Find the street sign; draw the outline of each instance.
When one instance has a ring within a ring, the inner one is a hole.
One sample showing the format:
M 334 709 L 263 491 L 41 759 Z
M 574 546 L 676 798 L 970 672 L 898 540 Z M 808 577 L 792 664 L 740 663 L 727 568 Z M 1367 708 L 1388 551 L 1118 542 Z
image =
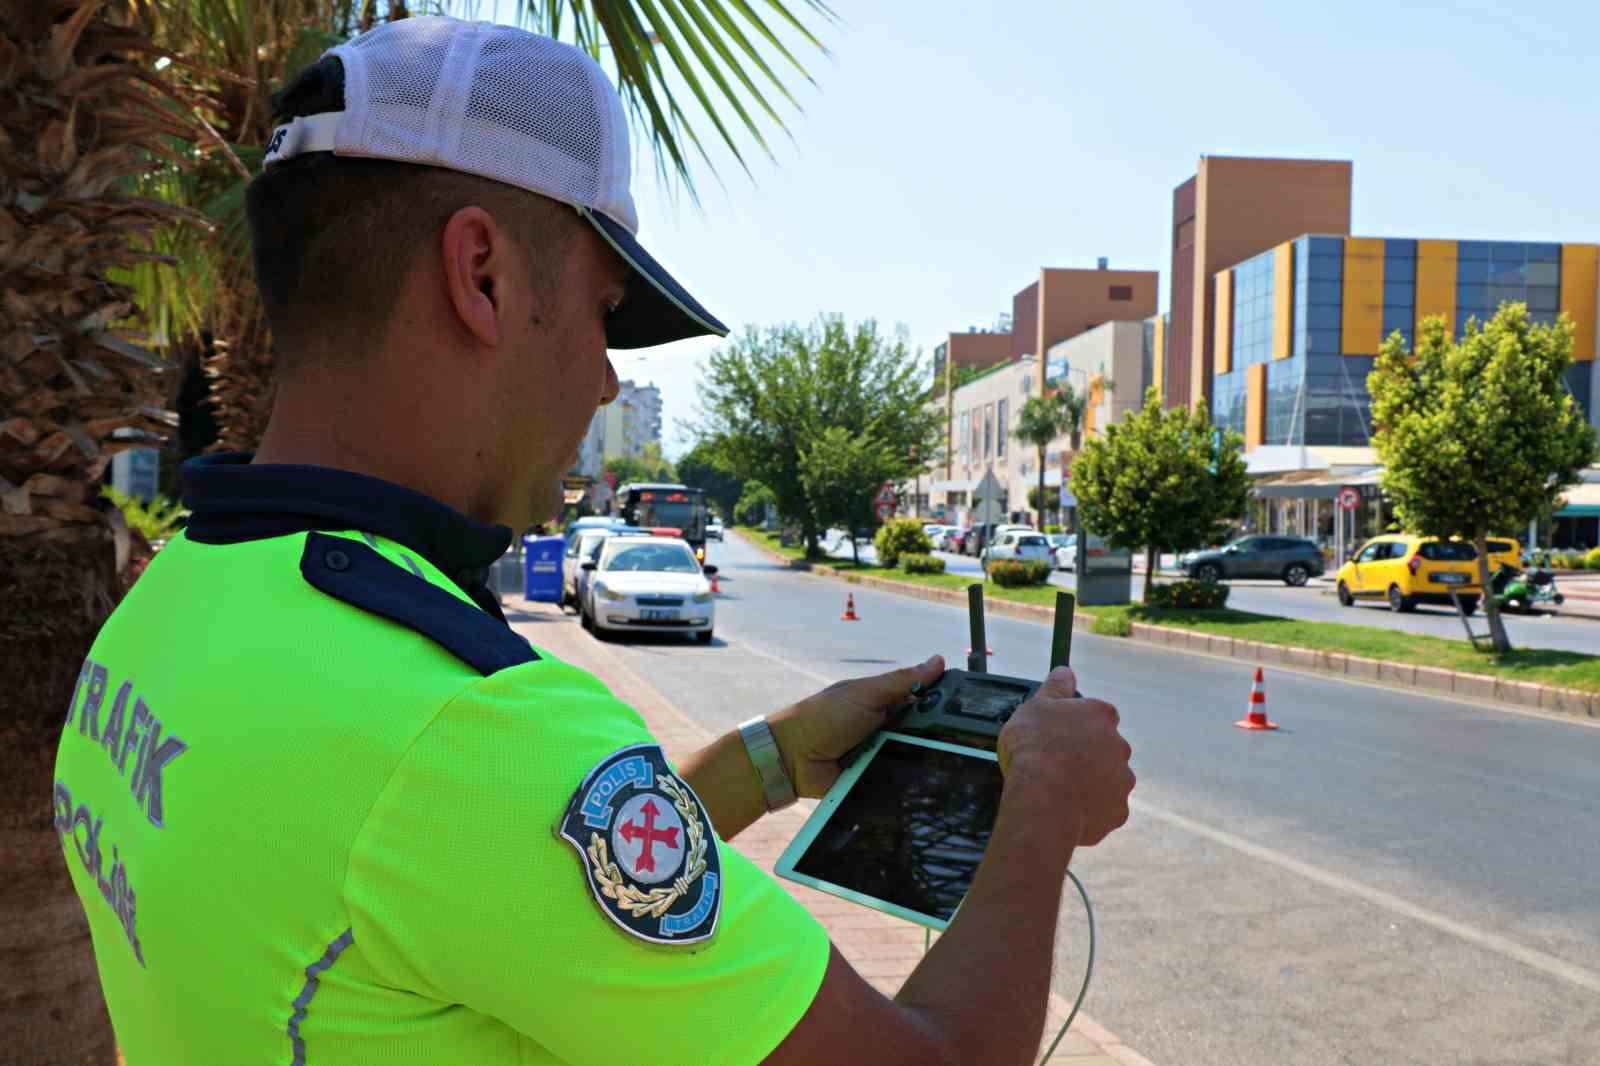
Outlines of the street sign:
M 1339 506 L 1346 510 L 1353 510 L 1359 506 L 1360 500 L 1360 493 L 1356 488 L 1348 486 L 1341 489 L 1337 498 Z
M 893 502 L 880 502 L 876 504 L 876 514 L 880 521 L 884 521 L 893 516 L 895 509 Z
M 876 497 L 876 501 L 879 505 L 888 504 L 893 504 L 897 498 L 892 482 L 885 482 L 881 487 Z
M 1004 491 L 994 474 L 993 469 L 989 468 L 972 492 L 972 498 L 974 505 L 974 520 L 980 522 L 998 521 L 1001 513 L 1000 508 L 1004 495 Z

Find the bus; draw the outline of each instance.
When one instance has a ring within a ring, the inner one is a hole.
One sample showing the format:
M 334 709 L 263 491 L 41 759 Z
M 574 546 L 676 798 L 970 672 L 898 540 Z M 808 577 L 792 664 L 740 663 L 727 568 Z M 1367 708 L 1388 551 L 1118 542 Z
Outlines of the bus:
M 703 560 L 708 510 L 704 490 L 679 484 L 653 483 L 630 483 L 619 487 L 616 494 L 621 518 L 629 526 L 646 528 L 665 527 L 675 528 Z

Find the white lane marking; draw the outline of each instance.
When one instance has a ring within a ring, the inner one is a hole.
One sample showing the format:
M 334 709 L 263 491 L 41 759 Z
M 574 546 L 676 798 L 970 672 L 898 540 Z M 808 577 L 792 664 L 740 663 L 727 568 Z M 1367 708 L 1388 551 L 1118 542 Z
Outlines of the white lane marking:
M 1294 858 L 1283 853 L 1138 799 L 1130 799 L 1130 806 L 1138 812 L 1321 885 L 1355 897 L 1526 966 L 1594 993 L 1600 993 L 1600 974 L 1505 937 L 1450 918 L 1386 892 Z

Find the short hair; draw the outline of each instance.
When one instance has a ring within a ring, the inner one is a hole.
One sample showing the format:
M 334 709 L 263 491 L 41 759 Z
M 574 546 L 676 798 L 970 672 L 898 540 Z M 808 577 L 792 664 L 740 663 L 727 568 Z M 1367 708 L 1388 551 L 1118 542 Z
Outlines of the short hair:
M 538 292 L 556 289 L 579 216 L 572 209 L 552 199 L 487 178 L 433 166 L 320 152 L 290 158 L 255 176 L 246 190 L 246 213 L 251 236 L 256 279 L 274 340 L 275 368 L 282 374 L 305 364 L 308 352 L 355 355 L 361 339 L 376 334 L 387 324 L 419 251 L 436 248 L 438 235 L 454 212 L 474 204 L 487 210 L 522 246 Z M 304 70 L 272 98 L 275 121 L 340 110 L 344 107 L 344 71 L 338 57 L 326 57 Z

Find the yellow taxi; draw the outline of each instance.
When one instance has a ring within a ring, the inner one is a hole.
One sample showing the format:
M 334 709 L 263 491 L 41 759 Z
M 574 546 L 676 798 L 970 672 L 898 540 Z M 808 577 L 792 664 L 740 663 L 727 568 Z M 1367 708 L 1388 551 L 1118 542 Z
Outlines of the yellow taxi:
M 1349 607 L 1358 599 L 1384 600 L 1393 612 L 1411 611 L 1419 602 L 1452 605 L 1451 591 L 1458 593 L 1468 614 L 1476 610 L 1481 595 L 1478 578 L 1476 549 L 1468 542 L 1400 534 L 1375 537 L 1336 573 L 1338 602 Z M 1495 563 L 1495 554 L 1490 554 L 1491 568 Z

